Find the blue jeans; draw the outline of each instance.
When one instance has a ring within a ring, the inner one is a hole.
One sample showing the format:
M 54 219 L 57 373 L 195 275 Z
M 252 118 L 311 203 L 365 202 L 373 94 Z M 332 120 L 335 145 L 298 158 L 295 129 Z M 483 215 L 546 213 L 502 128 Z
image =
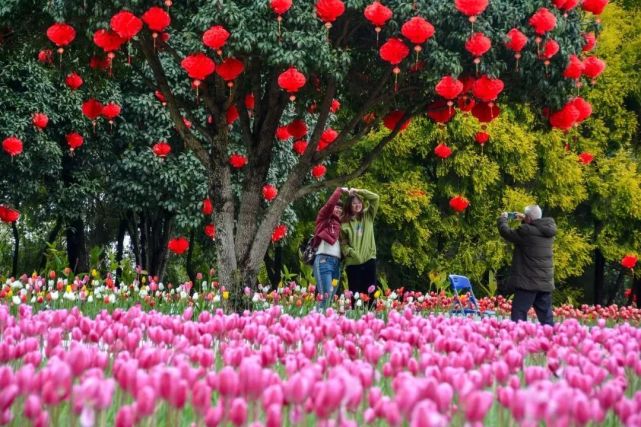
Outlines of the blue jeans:
M 336 289 L 332 284 L 333 279 L 339 280 L 340 276 L 340 259 L 329 255 L 318 254 L 315 258 L 313 269 L 316 282 L 316 289 L 319 294 L 322 295 L 322 299 L 316 307 L 324 309 L 331 305 Z

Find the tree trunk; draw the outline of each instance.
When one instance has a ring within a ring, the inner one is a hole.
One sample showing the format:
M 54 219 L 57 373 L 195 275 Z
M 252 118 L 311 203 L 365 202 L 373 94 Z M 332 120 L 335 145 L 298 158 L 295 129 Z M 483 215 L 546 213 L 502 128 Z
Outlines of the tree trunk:
M 124 218 L 120 221 L 117 239 L 116 257 L 117 269 L 116 268 L 115 286 L 117 287 L 119 286 L 120 280 L 122 273 L 122 267 L 121 265 L 123 257 L 124 249 L 124 240 L 127 229 L 128 221 Z
M 594 282 L 594 299 L 593 301 L 594 305 L 602 304 L 604 300 L 605 264 L 605 259 L 601 251 L 597 248 L 595 251 L 595 259 Z
M 84 272 L 88 272 L 89 268 L 88 252 L 86 246 L 86 238 L 85 234 L 84 223 L 81 218 L 75 218 L 67 226 L 66 231 L 67 249 L 68 259 L 70 266 L 75 273 Z
M 625 276 L 625 272 L 623 268 L 621 268 L 620 272 L 614 285 L 610 290 L 608 298 L 607 303 L 608 306 L 613 304 L 624 283 Z
M 192 284 L 192 289 L 194 289 L 196 282 L 196 275 L 193 268 L 193 249 L 195 238 L 195 233 L 193 227 L 190 232 L 189 243 L 189 247 L 186 262 L 186 267 L 187 273 Z
M 141 262 L 141 267 L 149 273 L 148 269 L 150 264 L 149 259 L 148 245 L 147 224 L 146 214 L 144 212 L 140 214 L 140 218 L 138 227 L 140 231 L 140 240 Z
M 18 275 L 19 247 L 20 240 L 18 230 L 16 222 L 12 222 L 12 228 L 14 240 L 14 250 L 12 264 L 12 274 L 11 274 L 14 278 Z
M 134 213 L 130 211 L 127 215 L 127 222 L 128 232 L 130 236 L 134 254 L 135 262 L 136 266 L 142 266 L 141 244 L 140 243 L 137 221 Z
M 41 253 L 39 268 L 42 272 L 46 266 L 47 258 L 47 252 L 50 246 L 54 243 L 58 236 L 62 227 L 62 219 L 58 218 L 53 228 L 50 232 L 47 238 L 47 243 L 43 249 Z
M 641 303 L 641 275 L 636 275 L 633 279 L 632 291 L 630 295 L 630 298 L 628 302 L 629 306 L 633 301 L 638 308 Z
M 274 258 L 272 259 L 269 255 L 269 250 L 265 256 L 265 263 L 268 276 L 270 284 L 272 289 L 277 289 L 279 283 L 281 279 L 281 274 L 283 265 L 282 258 L 283 251 L 282 246 L 277 246 L 274 250 Z

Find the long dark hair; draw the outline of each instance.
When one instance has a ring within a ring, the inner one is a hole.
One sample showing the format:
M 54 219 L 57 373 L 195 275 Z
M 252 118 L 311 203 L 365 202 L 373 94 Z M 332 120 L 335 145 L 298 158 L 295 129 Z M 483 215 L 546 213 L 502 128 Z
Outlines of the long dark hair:
M 352 209 L 352 201 L 357 198 L 362 203 L 364 209 L 364 204 L 362 199 L 357 195 L 354 194 L 349 196 L 345 202 L 343 206 L 342 222 L 346 223 L 352 220 L 353 218 L 362 219 L 363 215 L 363 209 L 358 213 L 354 213 Z

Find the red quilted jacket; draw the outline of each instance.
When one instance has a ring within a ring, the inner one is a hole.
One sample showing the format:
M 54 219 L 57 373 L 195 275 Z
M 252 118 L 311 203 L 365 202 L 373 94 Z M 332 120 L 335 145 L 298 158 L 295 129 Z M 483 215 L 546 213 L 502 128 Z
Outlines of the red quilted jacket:
M 334 207 L 340 202 L 341 189 L 337 188 L 330 197 L 326 204 L 321 208 L 316 218 L 316 222 L 314 246 L 318 247 L 322 240 L 323 240 L 332 245 L 336 242 L 339 236 L 341 225 L 339 217 L 333 214 Z

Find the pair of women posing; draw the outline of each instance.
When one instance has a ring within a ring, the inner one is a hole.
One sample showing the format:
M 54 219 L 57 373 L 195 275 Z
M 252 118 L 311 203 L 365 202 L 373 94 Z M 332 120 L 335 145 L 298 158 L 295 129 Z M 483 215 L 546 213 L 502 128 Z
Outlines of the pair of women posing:
M 344 187 L 335 190 L 327 202 L 320 210 L 316 219 L 316 227 L 314 237 L 314 244 L 317 248 L 314 263 L 314 273 L 318 293 L 322 298 L 318 306 L 325 308 L 331 305 L 340 277 L 341 258 L 345 264 L 350 292 L 367 293 L 369 287 L 376 284 L 376 248 L 374 236 L 374 220 L 379 206 L 379 196 L 372 192 L 361 189 L 348 189 Z M 339 203 L 342 193 L 349 195 L 342 208 Z

